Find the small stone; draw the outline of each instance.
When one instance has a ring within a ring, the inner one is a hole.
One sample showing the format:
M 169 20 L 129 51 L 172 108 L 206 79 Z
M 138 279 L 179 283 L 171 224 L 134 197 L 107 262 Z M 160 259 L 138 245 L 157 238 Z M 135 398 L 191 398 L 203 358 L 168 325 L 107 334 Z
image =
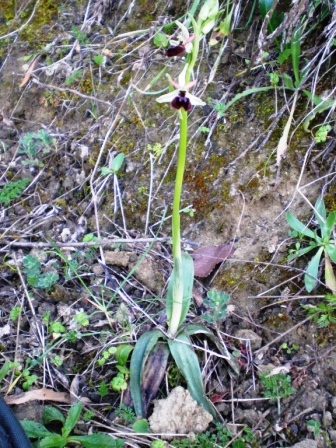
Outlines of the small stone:
M 305 439 L 288 448 L 317 448 L 318 446 L 317 442 L 313 440 L 309 439 Z
M 336 396 L 334 396 L 333 398 L 332 396 L 331 402 L 331 406 L 334 408 L 336 408 Z
M 332 425 L 333 419 L 332 415 L 330 411 L 326 411 L 324 415 L 324 423 L 326 427 L 330 427 Z
M 153 433 L 161 433 L 163 439 L 172 440 L 176 434 L 192 434 L 204 432 L 213 418 L 203 407 L 197 404 L 188 391 L 181 387 L 174 388 L 166 399 L 154 400 L 154 409 L 153 413 L 149 418 L 150 428 Z
M 260 348 L 262 343 L 262 338 L 255 333 L 254 331 L 247 329 L 241 329 L 236 332 L 235 337 L 239 338 L 240 339 L 246 339 L 250 340 L 251 346 L 252 349 L 256 350 Z
M 336 430 L 330 430 L 328 431 L 329 435 L 331 441 L 335 441 L 336 439 Z
M 115 251 L 106 251 L 104 255 L 106 264 L 108 264 L 123 267 L 127 267 L 129 262 L 130 257 L 130 253 L 125 251 L 119 251 L 121 252 Z

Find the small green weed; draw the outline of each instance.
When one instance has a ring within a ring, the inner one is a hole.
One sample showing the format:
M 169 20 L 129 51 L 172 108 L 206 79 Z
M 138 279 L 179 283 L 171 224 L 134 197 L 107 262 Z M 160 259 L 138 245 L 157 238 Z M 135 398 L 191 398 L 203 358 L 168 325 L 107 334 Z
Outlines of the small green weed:
M 101 381 L 98 385 L 98 389 L 97 391 L 100 396 L 103 397 L 107 396 L 109 392 L 109 388 L 106 382 L 105 381 Z
M 82 30 L 75 26 L 74 27 L 73 25 L 72 30 L 73 35 L 78 42 L 82 45 L 86 45 L 90 42 L 86 34 Z
M 327 327 L 331 324 L 336 324 L 336 295 L 330 294 L 325 296 L 325 301 L 317 304 L 318 305 L 302 305 L 302 307 L 308 311 L 308 315 L 312 315 L 318 326 L 318 327 L 323 328 Z
M 94 55 L 93 58 L 94 63 L 99 66 L 102 66 L 104 63 L 104 57 L 101 55 Z
M 227 315 L 227 308 L 230 297 L 229 295 L 223 292 L 218 293 L 218 292 L 214 290 L 207 291 L 207 299 L 204 300 L 203 303 L 208 309 L 207 313 L 202 314 L 202 319 L 210 323 L 216 322 L 221 319 L 225 318 Z
M 10 314 L 10 318 L 13 323 L 15 323 L 17 322 L 22 311 L 22 307 L 18 306 L 15 306 L 11 309 Z
M 83 71 L 79 69 L 75 70 L 71 73 L 71 74 L 67 76 L 64 82 L 65 85 L 68 86 L 72 85 L 74 83 L 83 76 Z
M 8 205 L 14 200 L 20 197 L 22 193 L 30 182 L 30 179 L 26 178 L 15 181 L 12 181 L 3 186 L 0 190 L 0 204 L 3 204 Z
M 147 150 L 153 154 L 154 158 L 157 158 L 161 156 L 164 150 L 164 149 L 160 143 L 157 142 L 152 145 L 150 144 L 147 145 Z
M 43 156 L 44 155 L 50 152 L 53 147 L 56 147 L 56 140 L 51 137 L 48 132 L 44 130 L 41 130 L 35 133 L 26 133 L 19 141 L 19 146 L 18 153 L 27 156 L 28 160 L 21 160 L 22 165 L 34 166 L 43 167 L 44 165 L 42 161 L 38 160 L 38 156 L 41 151 Z
M 82 404 L 79 402 L 73 404 L 69 410 L 67 418 L 65 419 L 62 413 L 57 409 L 50 406 L 46 406 L 43 417 L 44 425 L 30 420 L 26 420 L 20 421 L 29 438 L 38 440 L 39 446 L 44 447 L 52 447 L 63 448 L 71 444 L 82 446 L 86 448 L 94 448 L 99 446 L 109 448 L 121 448 L 125 443 L 120 439 L 114 439 L 107 435 L 108 434 L 98 433 L 81 436 L 75 436 L 71 434 L 80 417 L 82 409 Z M 62 423 L 61 433 L 54 433 L 48 430 L 45 425 L 53 421 L 57 421 Z
M 332 236 L 336 221 L 336 214 L 333 210 L 327 217 L 324 201 L 321 195 L 315 203 L 314 214 L 319 227 L 318 231 L 312 231 L 306 225 L 300 221 L 289 211 L 285 214 L 288 223 L 293 230 L 290 235 L 295 238 L 299 237 L 302 241 L 304 237 L 309 238 L 309 245 L 301 248 L 301 243 L 296 243 L 295 249 L 289 251 L 288 262 L 305 254 L 317 248 L 316 254 L 311 259 L 307 266 L 304 281 L 307 292 L 311 292 L 315 287 L 318 281 L 317 275 L 322 255 L 324 252 L 325 266 L 325 284 L 332 292 L 336 292 L 336 281 L 331 262 L 336 263 L 336 246 Z
M 260 375 L 260 380 L 264 389 L 263 394 L 266 398 L 268 398 L 272 401 L 277 401 L 278 405 L 278 411 L 280 415 L 280 399 L 285 398 L 293 394 L 295 390 L 291 385 L 291 376 L 283 373 L 272 374 L 269 372 L 265 372 Z
M 292 344 L 290 345 L 285 342 L 281 344 L 280 349 L 288 354 L 291 354 L 293 351 L 297 351 L 298 347 L 296 344 Z
M 332 130 L 332 127 L 329 125 L 323 125 L 325 126 L 320 126 L 316 132 L 314 138 L 317 143 L 325 142 L 327 138 L 328 133 Z
M 169 45 L 169 41 L 165 34 L 161 33 L 157 33 L 154 37 L 153 41 L 154 45 L 160 48 L 164 48 L 168 46 Z
M 320 422 L 315 420 L 311 420 L 313 419 L 307 421 L 307 427 L 311 428 L 312 432 L 313 432 L 314 436 L 318 436 L 320 434 L 321 426 Z
M 240 437 L 234 440 L 234 436 L 227 428 L 220 424 L 216 424 L 215 431 L 211 432 L 207 431 L 201 434 L 196 435 L 195 440 L 188 439 L 184 439 L 176 440 L 172 442 L 172 446 L 179 448 L 212 448 L 215 446 L 222 447 L 226 446 L 232 441 L 230 445 L 234 448 L 246 448 L 251 446 L 250 444 L 255 441 L 255 437 L 251 429 L 247 427 L 244 428 Z
M 28 284 L 32 287 L 40 289 L 49 289 L 58 281 L 59 277 L 57 273 L 53 272 L 42 272 L 41 264 L 37 258 L 31 255 L 27 255 L 27 256 L 23 258 L 23 271 L 27 276 Z
M 119 407 L 115 410 L 115 414 L 120 418 L 124 420 L 125 422 L 133 424 L 136 419 L 136 416 L 132 408 L 122 403 L 121 403 Z

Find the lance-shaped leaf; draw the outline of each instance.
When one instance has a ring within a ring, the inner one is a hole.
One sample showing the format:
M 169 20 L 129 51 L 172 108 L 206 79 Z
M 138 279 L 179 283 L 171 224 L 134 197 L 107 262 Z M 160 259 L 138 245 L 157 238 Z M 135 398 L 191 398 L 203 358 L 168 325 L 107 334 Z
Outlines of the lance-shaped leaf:
M 130 390 L 133 401 L 135 411 L 137 416 L 144 416 L 143 404 L 142 399 L 142 382 L 143 372 L 144 366 L 149 355 L 152 350 L 156 344 L 159 338 L 163 336 L 161 332 L 157 330 L 153 330 L 155 331 L 148 332 L 141 335 L 136 344 L 132 353 L 130 365 Z
M 174 340 L 170 339 L 167 341 L 172 355 L 178 368 L 184 377 L 187 383 L 189 391 L 194 400 L 215 418 L 216 418 L 216 412 L 212 405 L 204 393 L 202 377 L 198 359 L 191 345 L 189 337 L 184 333 L 180 333 Z
M 315 244 L 311 244 L 310 246 L 300 249 L 294 253 L 290 254 L 287 258 L 288 262 L 289 262 L 309 252 L 317 247 L 316 242 Z
M 182 274 L 183 290 L 182 309 L 179 322 L 179 326 L 183 322 L 189 310 L 191 300 L 192 296 L 193 283 L 194 279 L 194 270 L 193 261 L 191 257 L 188 253 L 182 253 Z M 173 305 L 173 301 L 174 299 L 173 294 L 175 278 L 174 269 L 169 280 L 166 303 L 166 307 L 167 319 L 169 323 L 172 317 Z
M 195 324 L 191 324 L 186 326 L 183 330 L 188 336 L 193 336 L 199 334 L 204 334 L 215 344 L 221 355 L 223 355 L 230 367 L 230 372 L 232 376 L 237 377 L 240 373 L 240 367 L 237 361 L 228 350 L 223 341 L 222 341 L 213 334 L 214 333 L 205 327 L 206 326 Z
M 328 216 L 325 222 L 324 228 L 321 227 L 322 239 L 323 237 L 324 242 L 329 242 L 333 230 L 335 226 L 336 220 L 336 214 L 333 210 Z
M 317 277 L 319 265 L 321 257 L 323 251 L 323 247 L 321 247 L 318 251 L 310 261 L 307 267 L 306 272 L 304 279 L 304 281 L 307 292 L 311 292 L 315 287 L 317 283 Z
M 287 210 L 286 217 L 287 221 L 291 228 L 304 235 L 310 238 L 315 239 L 315 235 L 313 231 L 312 231 L 305 225 L 294 216 L 292 212 L 288 211 Z
M 332 265 L 330 259 L 326 250 L 325 251 L 324 253 L 325 257 L 325 282 L 327 287 L 334 293 L 336 293 L 336 281 L 335 276 Z
M 331 260 L 335 263 L 336 263 L 336 248 L 334 244 L 327 244 L 325 247 L 325 249 L 327 252 Z
M 146 418 L 148 411 L 148 407 L 153 399 L 156 395 L 159 389 L 161 383 L 165 375 L 166 371 L 169 353 L 169 349 L 167 343 L 158 341 L 150 352 L 147 358 L 145 366 L 143 371 L 141 383 L 142 389 L 142 406 L 144 415 Z

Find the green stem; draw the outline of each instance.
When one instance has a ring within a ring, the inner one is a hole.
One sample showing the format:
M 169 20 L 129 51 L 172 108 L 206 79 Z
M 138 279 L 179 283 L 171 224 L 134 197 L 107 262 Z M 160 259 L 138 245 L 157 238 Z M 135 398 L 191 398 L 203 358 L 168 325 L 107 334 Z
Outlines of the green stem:
M 180 135 L 178 157 L 173 204 L 172 223 L 172 246 L 174 266 L 174 273 L 173 300 L 171 321 L 169 325 L 169 330 L 172 335 L 175 335 L 180 324 L 181 315 L 182 311 L 183 291 L 182 264 L 181 242 L 180 229 L 180 206 L 182 189 L 186 158 L 187 138 L 188 114 L 182 107 L 179 112 L 180 116 Z
M 190 82 L 191 74 L 197 60 L 199 51 L 200 35 L 199 25 L 196 22 L 192 16 L 191 20 L 192 20 L 194 32 L 195 36 L 193 42 L 193 48 L 191 54 L 190 59 L 188 62 L 188 66 L 187 68 L 185 80 L 186 84 Z

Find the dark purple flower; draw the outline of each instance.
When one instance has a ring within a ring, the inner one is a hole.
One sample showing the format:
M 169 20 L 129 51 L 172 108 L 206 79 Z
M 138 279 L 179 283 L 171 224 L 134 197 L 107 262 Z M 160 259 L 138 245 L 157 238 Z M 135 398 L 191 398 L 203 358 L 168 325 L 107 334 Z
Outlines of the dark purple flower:
M 173 46 L 170 47 L 166 50 L 165 55 L 167 57 L 172 57 L 179 56 L 185 53 L 186 50 L 184 45 L 181 42 L 180 44 Z
M 189 98 L 186 95 L 188 94 L 184 91 L 179 91 L 178 95 L 170 102 L 172 103 L 170 103 L 173 108 L 178 109 L 182 108 L 186 111 L 188 112 L 191 111 L 192 107 L 192 105 Z

